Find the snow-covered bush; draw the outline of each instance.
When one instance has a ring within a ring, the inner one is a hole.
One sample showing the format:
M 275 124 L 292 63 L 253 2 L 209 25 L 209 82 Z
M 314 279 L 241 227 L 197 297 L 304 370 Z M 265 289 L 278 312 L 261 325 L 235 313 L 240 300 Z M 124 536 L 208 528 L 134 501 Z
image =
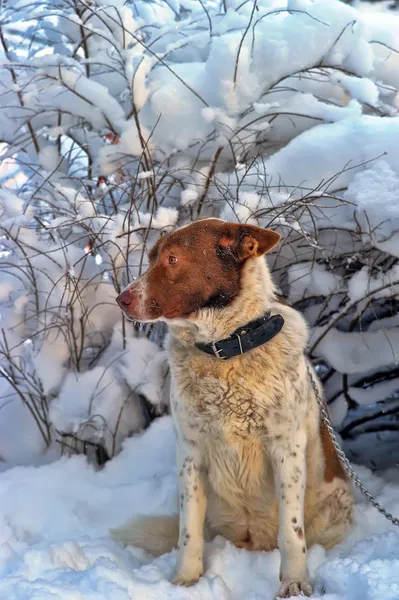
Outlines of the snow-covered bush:
M 146 267 L 146 248 L 162 233 L 198 217 L 211 215 L 278 228 L 284 239 L 270 259 L 276 281 L 289 300 L 305 314 L 313 328 L 310 351 L 323 376 L 335 423 L 348 440 L 354 431 L 347 413 L 383 399 L 397 416 L 395 356 L 399 341 L 397 326 L 399 234 L 399 117 L 395 117 L 399 106 L 399 19 L 391 15 L 364 16 L 336 0 L 197 0 L 79 0 L 54 2 L 15 0 L 3 8 L 0 19 L 0 137 L 4 159 L 13 160 L 24 176 L 23 182 L 5 182 L 0 190 L 1 247 L 0 280 L 1 323 L 0 352 L 1 370 L 0 457 L 18 462 L 58 444 L 62 449 L 79 448 L 79 442 L 101 443 L 110 457 L 118 451 L 125 436 L 146 426 L 148 401 L 159 413 L 168 402 L 168 371 L 161 345 L 163 328 L 134 328 L 123 320 L 114 301 L 115 294 Z

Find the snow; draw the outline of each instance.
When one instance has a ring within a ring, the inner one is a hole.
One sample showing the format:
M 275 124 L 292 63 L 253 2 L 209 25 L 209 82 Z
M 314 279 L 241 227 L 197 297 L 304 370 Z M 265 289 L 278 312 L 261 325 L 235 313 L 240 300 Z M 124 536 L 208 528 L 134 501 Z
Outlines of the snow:
M 34 367 L 42 382 L 43 390 L 46 395 L 58 391 L 63 378 L 67 371 L 66 367 L 66 363 L 69 354 L 68 347 L 66 342 L 57 330 L 52 330 L 38 352 L 33 358 Z
M 378 104 L 379 96 L 379 90 L 375 83 L 369 79 L 350 76 L 344 73 L 336 74 L 331 76 L 331 82 L 340 84 L 350 95 L 353 98 L 370 105 L 373 106 Z
M 111 366 L 98 366 L 81 374 L 69 373 L 58 396 L 51 405 L 49 415 L 50 421 L 57 430 L 67 433 L 79 434 L 80 439 L 98 440 L 102 441 L 111 457 L 120 450 L 121 441 L 131 432 L 131 422 L 137 430 L 145 423 L 138 404 L 128 388 L 116 378 Z
M 121 131 L 125 123 L 123 110 L 115 98 L 111 95 L 106 87 L 97 82 L 91 81 L 84 75 L 83 70 L 66 69 L 58 63 L 57 58 L 54 62 L 51 57 L 46 57 L 46 63 L 41 59 L 40 67 L 54 78 L 54 82 L 47 92 L 56 106 L 61 110 L 68 110 L 73 102 L 75 114 L 80 115 L 92 123 L 94 127 L 107 127 L 112 126 L 115 131 Z M 37 107 L 40 108 L 40 97 L 36 97 Z M 59 93 L 66 90 L 66 93 Z
M 0 378 L 1 409 L 0 432 L 0 469 L 4 460 L 8 465 L 26 463 L 27 457 L 34 457 L 39 456 L 44 452 L 45 446 L 44 441 L 36 424 L 27 406 L 20 401 L 20 399 L 13 394 L 5 378 Z M 18 433 L 16 437 L 16 427 L 18 427 Z
M 13 286 L 10 282 L 4 281 L 0 286 L 0 300 L 7 300 L 10 294 L 13 290 Z
M 349 387 L 348 390 L 350 397 L 360 404 L 371 404 L 378 401 L 380 402 L 387 398 L 391 396 L 391 394 L 397 391 L 399 387 L 399 383 L 398 379 L 392 379 L 392 380 L 380 383 L 378 387 L 378 394 L 373 388 L 367 389 L 361 389 L 353 387 Z
M 320 579 L 326 583 L 326 587 L 332 598 L 337 597 L 354 600 L 373 600 L 386 599 L 395 600 L 399 594 L 399 581 L 397 573 L 399 565 L 398 553 L 399 547 L 398 534 L 390 533 L 356 544 L 350 557 L 339 557 L 324 565 L 320 569 Z
M 163 417 L 153 423 L 145 433 L 125 441 L 121 452 L 100 471 L 95 471 L 82 456 L 61 459 L 40 467 L 20 467 L 3 471 L 0 481 L 0 598 L 6 600 L 78 600 L 84 599 L 163 600 L 222 600 L 272 600 L 278 588 L 279 551 L 252 553 L 238 549 L 220 537 L 207 545 L 205 555 L 206 573 L 196 586 L 189 588 L 174 587 L 169 582 L 176 560 L 175 550 L 155 560 L 136 548 L 122 548 L 109 538 L 109 529 L 120 525 L 133 516 L 143 514 L 175 514 L 178 499 L 175 457 L 175 436 L 171 417 Z M 397 598 L 399 586 L 399 533 L 374 509 L 359 498 L 355 511 L 354 526 L 346 541 L 328 553 L 322 547 L 313 547 L 309 553 L 310 571 L 316 582 L 315 600 L 384 600 Z M 390 483 L 362 468 L 360 474 L 376 495 L 394 513 L 399 513 L 399 483 Z
M 329 406 L 329 413 L 331 421 L 334 427 L 337 428 L 341 426 L 344 420 L 347 415 L 348 409 L 348 404 L 344 394 L 340 394 Z
M 140 215 L 140 221 L 142 225 L 150 225 L 154 229 L 167 229 L 172 227 L 176 225 L 178 218 L 178 212 L 176 208 L 160 207 L 154 216 L 147 213 Z
M 399 349 L 399 331 L 395 305 L 399 292 L 399 155 L 396 148 L 399 137 L 399 16 L 393 12 L 380 12 L 384 3 L 354 3 L 356 8 L 334 0 L 258 0 L 256 4 L 239 0 L 144 0 L 100 0 L 96 3 L 67 3 L 53 11 L 36 0 L 7 3 L 4 25 L 11 49 L 0 57 L 0 132 L 2 160 L 23 171 L 22 179 L 0 175 L 0 318 L 0 410 L 0 600 L 165 599 L 272 599 L 278 585 L 279 552 L 249 554 L 219 538 L 206 546 L 207 574 L 193 589 L 175 588 L 169 584 L 176 553 L 153 560 L 136 549 L 121 549 L 107 532 L 134 515 L 176 512 L 175 436 L 170 417 L 158 419 L 144 434 L 143 396 L 160 415 L 168 408 L 170 377 L 162 342 L 163 330 L 136 330 L 122 319 L 114 297 L 146 267 L 146 250 L 159 235 L 202 215 L 278 228 L 284 239 L 269 259 L 277 286 L 303 309 L 311 327 L 312 357 L 331 369 L 325 385 L 334 425 L 344 427 L 349 419 L 348 394 L 362 409 L 397 395 L 397 377 L 366 387 L 361 380 L 396 366 Z M 325 600 L 399 599 L 398 534 L 370 507 L 359 499 L 354 527 L 347 541 L 327 554 L 320 547 L 310 550 L 310 567 L 317 584 L 315 598 L 326 588 Z M 77 435 L 80 441 L 101 442 L 112 458 L 101 471 L 89 465 L 82 456 L 59 457 L 68 452 L 67 441 Z M 359 469 L 368 486 L 396 515 L 399 511 L 399 478 L 391 474 L 390 481 Z
M 397 231 L 399 224 L 399 207 L 398 203 L 399 193 L 399 181 L 398 168 L 394 169 L 386 159 L 381 159 L 362 171 L 357 173 L 349 185 L 346 197 L 356 203 L 359 209 L 357 216 L 368 237 L 375 246 L 383 250 L 389 249 L 392 254 L 399 257 L 399 237 Z M 376 200 L 381 198 L 385 209 L 381 211 L 380 204 Z
M 191 187 L 186 189 L 181 192 L 181 205 L 186 206 L 198 199 L 198 193 L 195 189 Z
M 294 302 L 305 297 L 332 294 L 338 290 L 340 282 L 338 277 L 332 271 L 328 271 L 324 265 L 320 264 L 314 264 L 305 262 L 292 265 L 288 270 L 288 279 L 291 291 L 289 298 L 290 302 Z
M 155 405 L 161 404 L 163 399 L 168 395 L 168 391 L 165 392 L 164 388 L 166 384 L 168 369 L 166 354 L 159 346 L 147 338 L 142 337 L 140 338 L 130 338 L 126 343 L 126 350 L 118 363 L 118 369 L 131 388 L 142 394 Z
M 317 187 L 321 180 L 328 181 L 332 175 L 342 173 L 327 189 L 332 192 L 342 186 L 348 185 L 357 173 L 364 170 L 363 163 L 372 162 L 386 154 L 386 161 L 392 170 L 399 172 L 399 161 L 394 140 L 399 133 L 399 118 L 385 119 L 369 116 L 339 121 L 332 124 L 318 125 L 292 141 L 283 149 L 272 156 L 268 162 L 268 172 L 272 180 L 279 176 L 286 186 L 293 187 L 305 182 L 306 188 L 310 190 Z M 342 219 L 339 223 L 343 223 L 346 215 L 342 214 Z
M 365 372 L 369 369 L 377 369 L 386 365 L 397 364 L 399 353 L 399 332 L 398 328 L 388 329 L 381 329 L 377 331 L 351 332 L 342 332 L 332 328 L 317 345 L 314 352 L 317 356 L 325 359 L 338 371 L 345 373 L 360 373 Z M 325 333 L 323 327 L 315 327 L 312 332 L 310 345 Z
M 366 295 L 373 294 L 374 297 L 379 298 L 396 295 L 399 284 L 399 270 L 398 266 L 394 266 L 392 269 L 372 275 L 366 266 L 361 269 L 352 277 L 348 283 L 348 294 L 352 301 L 360 300 Z

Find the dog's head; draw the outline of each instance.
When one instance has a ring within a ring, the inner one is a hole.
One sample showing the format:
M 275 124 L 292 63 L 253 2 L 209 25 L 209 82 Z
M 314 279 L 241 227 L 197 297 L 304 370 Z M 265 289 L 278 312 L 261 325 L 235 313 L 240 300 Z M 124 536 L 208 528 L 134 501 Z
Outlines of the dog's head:
M 218 219 L 203 219 L 182 228 L 159 239 L 149 252 L 149 268 L 141 277 L 125 288 L 116 300 L 127 316 L 135 320 L 147 322 L 187 317 L 203 308 L 221 308 L 231 303 L 240 291 L 243 266 L 249 258 L 260 257 L 273 248 L 280 239 L 280 235 L 273 231 L 250 225 L 228 223 Z

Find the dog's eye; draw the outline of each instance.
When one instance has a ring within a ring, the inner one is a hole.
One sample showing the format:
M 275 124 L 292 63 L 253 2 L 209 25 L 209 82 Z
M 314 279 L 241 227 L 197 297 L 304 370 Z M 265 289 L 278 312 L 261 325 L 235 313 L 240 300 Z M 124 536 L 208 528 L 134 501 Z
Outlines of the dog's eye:
M 178 262 L 178 258 L 172 255 L 170 255 L 168 259 L 169 264 L 173 265 L 177 263 Z

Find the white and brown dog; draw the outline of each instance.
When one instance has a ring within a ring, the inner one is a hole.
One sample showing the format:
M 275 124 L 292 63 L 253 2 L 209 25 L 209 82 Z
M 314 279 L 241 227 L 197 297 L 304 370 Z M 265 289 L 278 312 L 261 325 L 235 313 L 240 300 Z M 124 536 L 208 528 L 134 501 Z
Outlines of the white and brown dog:
M 307 548 L 316 542 L 328 549 L 342 540 L 350 527 L 353 499 L 349 485 L 323 422 L 309 376 L 310 366 L 304 354 L 309 334 L 304 319 L 296 310 L 278 301 L 264 255 L 278 243 L 280 236 L 275 232 L 248 225 L 232 224 L 216 219 L 203 219 L 160 238 L 149 254 L 149 270 L 123 291 L 116 300 L 127 315 L 134 320 L 149 322 L 163 320 L 170 326 L 167 346 L 172 376 L 171 409 L 178 436 L 177 458 L 180 481 L 180 518 L 141 518 L 112 533 L 122 541 L 141 547 L 155 555 L 168 551 L 178 543 L 178 557 L 174 583 L 187 586 L 194 584 L 202 576 L 204 540 L 220 534 L 241 548 L 270 551 L 278 547 L 281 553 L 279 597 L 312 593 L 307 564 Z

